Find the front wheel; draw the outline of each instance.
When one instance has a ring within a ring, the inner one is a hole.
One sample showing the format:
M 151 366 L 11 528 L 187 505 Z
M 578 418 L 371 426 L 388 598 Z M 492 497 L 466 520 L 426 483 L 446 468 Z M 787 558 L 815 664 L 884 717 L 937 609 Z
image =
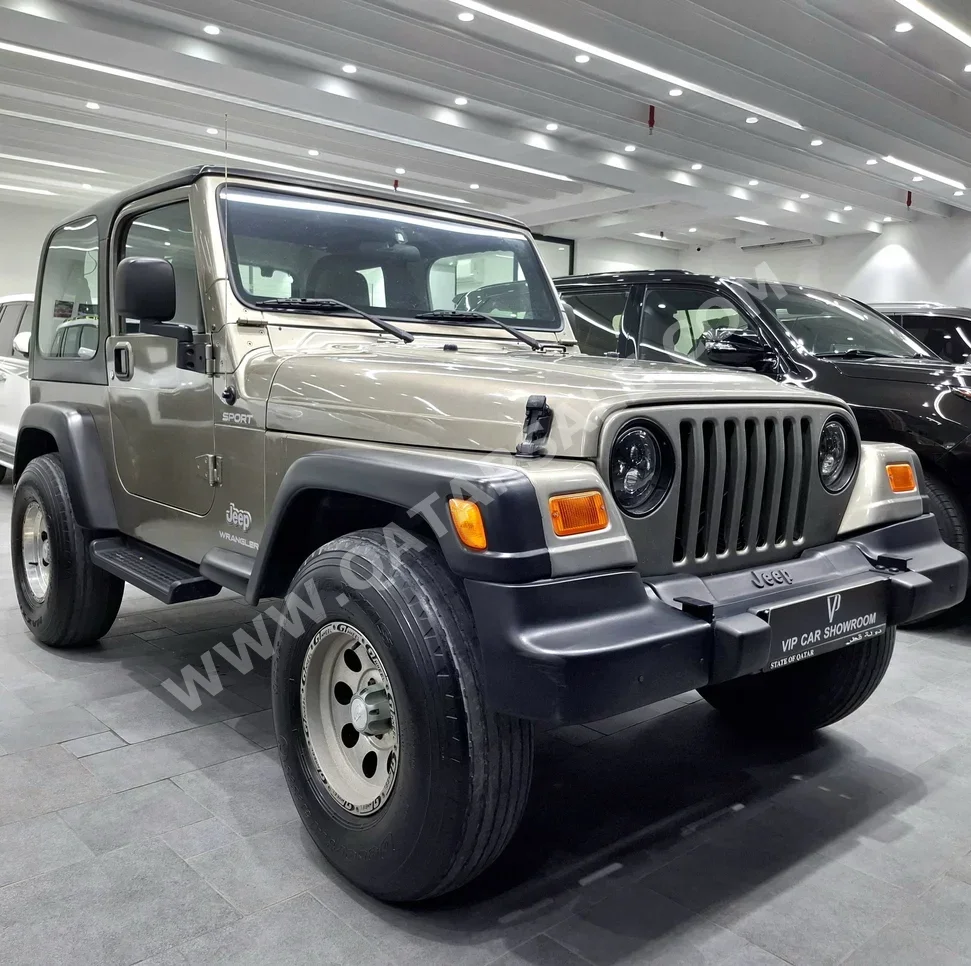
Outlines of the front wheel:
M 831 725 L 855 711 L 869 699 L 884 676 L 893 654 L 896 630 L 891 628 L 881 635 L 781 669 L 748 676 L 732 681 L 699 689 L 699 693 L 731 723 L 743 729 L 765 735 L 785 734 L 792 735 L 804 734 Z
M 290 619 L 280 621 L 273 663 L 273 711 L 282 764 L 293 797 L 306 827 L 327 860 L 367 893 L 389 901 L 415 901 L 453 890 L 482 872 L 502 852 L 519 823 L 528 794 L 532 768 L 532 728 L 529 723 L 492 712 L 485 705 L 478 677 L 475 631 L 463 589 L 435 547 L 390 546 L 382 530 L 361 531 L 328 543 L 308 558 L 294 578 L 285 605 Z
M 70 648 L 94 642 L 108 632 L 118 614 L 124 591 L 125 582 L 93 565 L 89 556 L 89 536 L 79 526 L 75 518 L 62 465 L 56 454 L 36 458 L 25 467 L 14 492 L 11 522 L 11 554 L 14 582 L 22 616 L 30 631 L 41 643 L 58 648 Z

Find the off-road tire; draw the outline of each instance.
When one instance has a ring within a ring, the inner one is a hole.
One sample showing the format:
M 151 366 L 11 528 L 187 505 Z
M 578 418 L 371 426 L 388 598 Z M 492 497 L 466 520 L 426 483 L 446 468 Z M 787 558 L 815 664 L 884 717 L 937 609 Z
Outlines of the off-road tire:
M 437 546 L 390 548 L 382 530 L 364 530 L 333 540 L 309 556 L 294 578 L 285 604 L 292 616 L 294 595 L 307 601 L 315 591 L 327 615 L 308 620 L 303 628 L 279 624 L 273 660 L 273 712 L 281 759 L 289 788 L 308 832 L 330 863 L 363 890 L 385 901 L 415 901 L 452 891 L 477 876 L 501 854 L 519 824 L 526 803 L 532 774 L 533 732 L 531 723 L 495 713 L 485 706 L 479 675 L 475 631 L 464 588 L 448 568 Z M 393 690 L 400 747 L 399 767 L 385 804 L 366 818 L 346 811 L 335 801 L 314 767 L 302 726 L 300 683 L 304 660 L 317 631 L 337 620 L 349 623 L 365 635 L 377 651 Z M 366 584 L 357 574 L 371 574 Z
M 77 525 L 60 459 L 55 453 L 34 459 L 23 471 L 14 492 L 11 522 L 11 556 L 15 588 L 23 618 L 33 636 L 43 644 L 56 648 L 72 648 L 95 642 L 109 631 L 119 612 L 125 585 L 122 580 L 94 566 L 89 557 L 90 536 Z M 49 589 L 43 600 L 38 600 L 31 591 L 26 578 L 22 551 L 23 519 L 31 503 L 38 503 L 46 515 L 51 552 Z
M 874 692 L 887 670 L 894 650 L 895 629 L 890 629 L 881 635 L 778 670 L 747 676 L 730 682 L 699 688 L 700 695 L 734 725 L 744 730 L 768 736 L 780 734 L 799 736 L 833 724 L 861 707 Z
M 925 473 L 925 486 L 931 510 L 936 517 L 941 536 L 945 543 L 967 555 L 969 549 L 969 538 L 967 517 L 956 495 L 949 485 L 933 475 Z

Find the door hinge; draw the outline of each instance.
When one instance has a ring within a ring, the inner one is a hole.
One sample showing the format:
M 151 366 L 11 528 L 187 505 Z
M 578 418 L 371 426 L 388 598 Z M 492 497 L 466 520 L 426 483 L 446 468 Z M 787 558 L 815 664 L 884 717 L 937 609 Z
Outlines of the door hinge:
M 205 371 L 207 376 L 214 376 L 216 372 L 216 353 L 214 345 L 208 341 L 205 346 Z
M 214 487 L 220 485 L 222 481 L 221 468 L 222 458 L 213 454 L 206 454 L 201 456 L 197 457 L 196 462 L 198 468 L 203 478 L 207 479 L 210 486 Z

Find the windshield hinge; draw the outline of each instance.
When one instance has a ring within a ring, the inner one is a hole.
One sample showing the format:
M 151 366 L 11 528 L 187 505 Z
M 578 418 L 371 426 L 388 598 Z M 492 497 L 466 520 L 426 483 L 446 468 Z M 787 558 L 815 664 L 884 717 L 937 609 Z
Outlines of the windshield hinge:
M 222 458 L 214 454 L 205 454 L 196 458 L 196 464 L 203 478 L 207 479 L 210 486 L 213 487 L 220 485 L 222 481 L 221 476 L 221 468 Z

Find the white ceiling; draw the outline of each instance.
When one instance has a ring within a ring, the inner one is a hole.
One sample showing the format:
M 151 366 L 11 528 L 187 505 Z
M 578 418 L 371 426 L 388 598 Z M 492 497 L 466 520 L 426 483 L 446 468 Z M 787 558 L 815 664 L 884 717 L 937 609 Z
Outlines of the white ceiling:
M 889 156 L 971 187 L 971 48 L 912 12 L 902 0 L 599 0 L 325 0 L 0 0 L 0 200 L 78 209 L 97 196 L 199 161 L 222 162 L 226 132 L 230 158 L 389 185 L 401 166 L 400 187 L 517 215 L 550 234 L 657 244 L 656 234 L 678 247 L 743 236 L 753 241 L 882 231 L 884 219 L 943 218 L 971 206 L 971 194 L 955 197 L 955 187 L 881 160 Z M 971 33 L 969 0 L 926 0 L 934 9 Z M 13 156 L 96 169 L 81 171 L 15 160 Z M 654 134 L 647 127 L 651 104 L 657 106 Z M 894 26 L 906 19 L 915 29 L 899 34 Z M 206 23 L 220 26 L 218 37 L 204 33 Z

